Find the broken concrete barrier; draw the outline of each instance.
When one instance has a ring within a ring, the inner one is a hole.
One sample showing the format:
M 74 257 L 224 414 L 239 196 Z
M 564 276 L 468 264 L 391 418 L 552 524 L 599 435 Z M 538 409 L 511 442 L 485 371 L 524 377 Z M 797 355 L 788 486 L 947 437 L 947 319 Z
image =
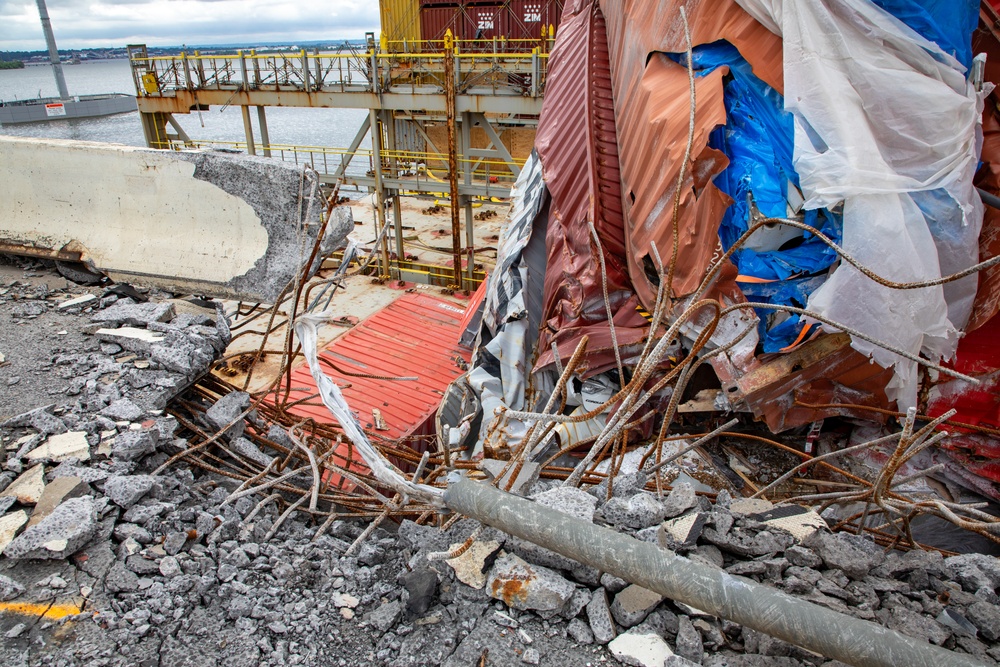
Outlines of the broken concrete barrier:
M 0 220 L 0 234 L 10 245 L 78 253 L 84 262 L 120 282 L 157 287 L 168 291 L 273 303 L 307 260 L 321 229 L 324 202 L 317 173 L 276 160 L 208 151 L 186 152 L 162 151 L 88 142 L 47 140 L 0 136 L 0 199 L 12 213 Z M 334 250 L 355 227 L 349 207 L 339 207 L 331 213 L 321 245 L 321 254 Z M 320 264 L 318 256 L 310 271 Z

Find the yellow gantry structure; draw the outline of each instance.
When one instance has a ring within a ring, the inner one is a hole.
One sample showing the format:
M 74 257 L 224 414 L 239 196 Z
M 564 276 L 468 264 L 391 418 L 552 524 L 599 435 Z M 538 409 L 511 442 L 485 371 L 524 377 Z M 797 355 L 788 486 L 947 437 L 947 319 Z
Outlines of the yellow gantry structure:
M 311 165 L 327 183 L 367 188 L 375 194 L 380 225 L 394 224 L 396 257 L 405 258 L 398 196 L 410 193 L 443 194 L 465 211 L 465 246 L 474 247 L 472 203 L 478 198 L 506 198 L 533 143 L 533 134 L 541 108 L 549 52 L 554 41 L 554 28 L 548 26 L 536 40 L 458 40 L 447 34 L 444 40 L 422 41 L 406 31 L 383 35 L 379 40 L 369 32 L 362 47 L 346 43 L 334 51 L 261 52 L 250 50 L 227 53 L 184 53 L 174 56 L 150 56 L 144 44 L 128 47 L 144 137 L 149 147 L 177 150 L 221 143 L 192 141 L 177 117 L 214 107 L 240 107 L 246 140 L 227 144 L 246 153 Z M 274 106 L 368 110 L 348 147 L 275 145 L 269 141 L 266 108 Z M 347 171 L 356 160 L 367 162 L 368 169 Z M 457 184 L 452 192 L 449 163 L 456 169 Z M 369 136 L 371 148 L 361 148 Z

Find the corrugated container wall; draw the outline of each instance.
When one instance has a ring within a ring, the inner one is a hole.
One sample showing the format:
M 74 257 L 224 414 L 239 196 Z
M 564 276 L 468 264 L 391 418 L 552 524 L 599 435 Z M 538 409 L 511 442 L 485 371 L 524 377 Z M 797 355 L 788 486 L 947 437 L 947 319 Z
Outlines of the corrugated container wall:
M 420 41 L 420 0 L 380 0 L 381 33 L 388 42 L 390 51 L 404 51 L 402 41 L 409 43 Z
M 454 6 L 423 6 L 420 11 L 420 18 L 421 40 L 443 40 L 446 31 L 450 29 L 453 35 L 459 35 L 459 23 L 457 19 L 463 16 L 461 8 Z

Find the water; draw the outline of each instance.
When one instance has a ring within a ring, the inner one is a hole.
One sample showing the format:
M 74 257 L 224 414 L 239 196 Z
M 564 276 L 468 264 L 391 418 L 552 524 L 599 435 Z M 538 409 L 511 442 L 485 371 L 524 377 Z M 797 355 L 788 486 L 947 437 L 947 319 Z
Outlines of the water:
M 266 112 L 270 143 L 303 146 L 348 147 L 368 111 L 361 109 L 322 109 L 267 107 Z M 145 145 L 138 112 L 98 118 L 50 121 L 37 123 L 0 126 L 0 134 L 26 137 L 68 139 L 116 143 L 137 146 Z M 63 71 L 70 94 L 77 95 L 118 92 L 131 94 L 135 92 L 128 61 L 122 60 L 86 61 L 78 65 L 63 65 Z M 218 106 L 206 111 L 174 116 L 176 120 L 193 140 L 231 142 L 244 142 L 245 137 L 240 107 L 232 106 L 221 112 Z M 38 65 L 18 70 L 0 70 L 0 100 L 10 101 L 58 95 L 51 67 Z M 358 157 L 351 166 L 350 173 L 362 173 L 369 168 L 367 159 Z M 255 109 L 252 116 L 257 141 L 259 146 L 259 132 Z M 362 144 L 362 148 L 370 148 L 370 136 Z M 331 155 L 331 164 L 338 159 Z

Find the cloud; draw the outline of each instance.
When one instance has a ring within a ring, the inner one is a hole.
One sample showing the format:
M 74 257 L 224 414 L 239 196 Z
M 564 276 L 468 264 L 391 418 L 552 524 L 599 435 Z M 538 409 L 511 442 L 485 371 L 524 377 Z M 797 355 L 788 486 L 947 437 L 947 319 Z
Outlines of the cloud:
M 47 5 L 58 45 L 61 49 L 122 46 L 129 43 L 145 43 L 149 46 L 285 43 L 325 40 L 361 39 L 366 31 L 378 32 L 379 16 L 377 3 L 361 0 L 299 0 L 295 2 L 280 0 L 48 0 Z M 0 50 L 45 50 L 45 45 L 36 5 L 33 0 L 0 0 Z

